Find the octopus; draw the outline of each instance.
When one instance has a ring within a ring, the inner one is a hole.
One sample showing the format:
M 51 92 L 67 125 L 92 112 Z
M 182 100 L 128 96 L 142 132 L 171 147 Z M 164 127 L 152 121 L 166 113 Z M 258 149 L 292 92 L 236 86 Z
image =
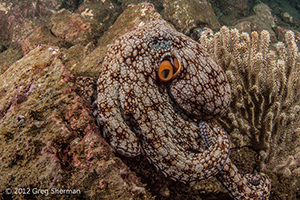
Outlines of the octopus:
M 109 48 L 102 64 L 103 70 L 97 82 L 97 98 L 95 102 L 97 109 L 95 113 L 98 124 L 101 128 L 105 137 L 114 151 L 126 157 L 132 157 L 140 155 L 146 156 L 147 160 L 166 176 L 175 181 L 186 183 L 203 180 L 216 176 L 227 189 L 234 199 L 268 199 L 270 192 L 271 182 L 267 175 L 260 173 L 242 176 L 229 158 L 230 148 L 230 141 L 227 132 L 210 120 L 225 113 L 230 105 L 231 97 L 230 86 L 225 73 L 200 44 L 183 34 L 176 31 L 173 27 L 163 20 L 154 20 L 138 28 L 119 37 Z

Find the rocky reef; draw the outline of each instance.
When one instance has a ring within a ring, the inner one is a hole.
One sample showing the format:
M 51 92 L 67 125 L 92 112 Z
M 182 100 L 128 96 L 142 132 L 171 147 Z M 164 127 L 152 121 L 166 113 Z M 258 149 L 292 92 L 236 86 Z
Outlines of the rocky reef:
M 146 192 L 139 180 L 119 158 L 115 157 L 102 137 L 92 115 L 91 103 L 94 92 L 94 80 L 87 77 L 77 77 L 71 74 L 65 67 L 61 58 L 65 55 L 59 51 L 59 47 L 42 45 L 33 50 L 11 66 L 1 77 L 0 84 L 1 102 L 0 107 L 1 113 L 0 117 L 1 123 L 0 127 L 1 165 L 1 182 L 0 186 L 1 198 L 27 199 L 60 198 L 92 198 L 98 195 L 108 198 L 113 198 L 117 195 L 122 198 L 145 196 Z M 59 193 L 70 189 L 72 193 Z M 115 193 L 109 193 L 112 189 Z

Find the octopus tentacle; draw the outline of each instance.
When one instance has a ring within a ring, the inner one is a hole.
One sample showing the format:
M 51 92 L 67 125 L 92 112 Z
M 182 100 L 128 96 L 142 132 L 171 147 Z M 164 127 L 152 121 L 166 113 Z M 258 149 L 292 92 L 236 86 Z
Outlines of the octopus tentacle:
M 126 123 L 123 119 L 123 114 L 119 108 L 119 99 L 115 97 L 118 97 L 117 92 L 120 88 L 120 84 L 116 82 L 112 85 L 106 85 L 107 82 L 111 82 L 110 78 L 108 74 L 100 77 L 98 81 L 98 97 L 97 96 L 98 111 L 96 112 L 96 116 L 97 122 L 99 126 L 103 127 L 103 133 L 106 138 L 109 138 L 110 145 L 114 150 L 122 155 L 129 157 L 130 156 L 136 156 L 141 153 L 141 149 L 139 140 L 131 129 Z M 114 93 L 109 92 L 114 90 Z
M 226 132 L 215 124 L 205 122 L 201 122 L 202 126 L 205 127 L 206 134 L 211 140 L 211 145 L 207 147 L 196 140 L 201 140 L 201 130 L 193 120 L 186 121 L 183 117 L 188 117 L 181 113 L 173 112 L 173 106 L 169 101 L 165 101 L 169 98 L 166 94 L 161 97 L 163 103 L 158 104 L 152 103 L 147 103 L 139 102 L 140 104 L 131 105 L 131 110 L 134 114 L 126 119 L 133 121 L 132 118 L 134 118 L 135 124 L 131 123 L 127 123 L 134 127 L 143 142 L 142 147 L 146 155 L 154 166 L 164 174 L 170 177 L 174 180 L 186 183 L 192 181 L 207 179 L 217 174 L 221 170 L 229 155 L 230 149 L 230 143 L 229 138 Z M 126 93 L 122 90 L 122 101 L 120 103 L 122 109 L 126 109 L 126 103 L 128 99 L 132 98 L 131 94 L 135 87 L 133 83 L 133 89 Z M 159 95 L 157 88 L 153 88 L 153 92 L 150 87 L 148 92 L 154 95 L 154 96 Z M 162 123 L 161 118 L 157 113 L 163 113 L 168 110 L 168 114 L 162 115 L 166 121 Z M 176 126 L 177 121 L 183 123 L 185 128 Z M 191 135 L 197 139 L 192 142 L 190 138 Z M 181 138 L 174 139 L 177 135 L 181 136 Z M 139 106 L 143 106 L 143 110 L 139 110 Z
M 269 198 L 271 187 L 271 182 L 268 176 L 262 173 L 257 173 L 252 175 L 248 174 L 242 176 L 239 172 L 236 166 L 230 161 L 229 157 L 221 172 L 217 175 L 217 179 L 224 185 L 234 199 L 247 200 L 253 199 L 258 200 L 266 200 Z

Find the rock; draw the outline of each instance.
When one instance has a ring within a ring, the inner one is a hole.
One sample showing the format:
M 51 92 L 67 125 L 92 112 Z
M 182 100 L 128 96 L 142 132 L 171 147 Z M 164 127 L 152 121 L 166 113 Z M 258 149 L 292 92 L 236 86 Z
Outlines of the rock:
M 39 27 L 36 30 L 26 38 L 25 39 L 20 41 L 21 47 L 24 54 L 26 54 L 28 53 L 39 45 L 42 44 L 52 45 L 62 47 L 66 47 L 67 45 L 65 41 L 61 38 L 57 37 L 54 36 L 48 28 L 44 25 Z
M 101 46 L 105 46 L 112 42 L 118 37 L 127 32 L 134 30 L 136 26 L 141 26 L 153 20 L 162 19 L 161 15 L 160 14 L 156 12 L 155 7 L 150 3 L 144 3 L 146 4 L 130 5 L 129 5 L 127 9 L 119 16 L 115 22 L 109 29 L 100 39 L 97 43 Z
M 101 67 L 100 67 L 105 55 L 107 47 L 105 46 L 100 46 L 95 49 L 89 54 L 85 56 L 81 62 L 77 64 L 76 68 L 73 68 L 75 71 L 76 69 L 75 73 L 83 76 L 87 76 L 92 77 L 96 79 L 98 78 L 101 72 Z
M 10 19 L 9 21 L 9 16 L 7 13 L 10 11 L 11 7 L 12 6 L 5 4 L 7 3 L 1 2 L 0 5 L 0 44 L 5 45 L 3 46 L 7 46 L 10 44 L 11 36 L 11 32 L 10 30 L 12 26 L 11 23 L 12 23 Z
M 77 14 L 72 13 L 68 10 L 62 9 L 53 15 L 47 23 L 47 28 L 52 31 L 51 32 L 53 35 L 64 40 L 66 43 L 70 43 L 70 45 L 81 44 L 85 45 L 86 44 L 90 41 L 97 37 L 99 31 L 102 27 L 94 20 L 84 16 Z
M 245 16 L 248 12 L 249 8 L 249 4 L 247 0 L 228 0 L 226 1 L 222 0 L 219 0 L 215 1 L 222 10 L 222 12 L 231 15 L 228 13 L 232 12 L 237 16 Z
M 84 73 L 83 72 L 88 71 L 90 71 L 90 74 L 95 74 L 99 75 L 98 70 L 101 70 L 101 66 L 94 65 L 94 68 L 90 69 L 86 69 L 85 68 L 82 73 L 81 69 L 81 63 L 84 58 L 84 50 L 85 46 L 78 44 L 68 48 L 70 49 L 62 48 L 61 50 L 64 54 L 65 55 L 62 59 L 66 67 L 73 73 L 77 75 L 88 75 Z M 99 56 L 95 57 L 94 58 L 94 59 L 98 57 Z
M 77 14 L 74 14 L 67 10 L 63 9 L 52 16 L 50 21 L 45 25 L 39 27 L 31 34 L 25 39 L 20 41 L 21 46 L 24 54 L 28 53 L 39 45 L 42 44 L 58 46 L 64 54 L 64 58 L 61 58 L 65 65 L 72 73 L 79 74 L 87 74 L 85 73 L 81 73 L 79 65 L 82 61 L 84 57 L 84 52 L 89 52 L 92 50 L 85 50 L 85 45 L 89 47 L 94 46 L 90 44 L 96 43 L 95 38 L 99 38 L 97 37 L 98 32 L 96 27 L 102 27 L 96 21 L 88 18 L 83 17 Z M 94 64 L 93 69 L 98 70 Z M 94 74 L 94 71 L 90 73 L 90 74 Z M 100 73 L 96 73 L 98 77 Z
M 276 25 L 275 20 L 274 22 L 274 18 L 272 14 L 272 10 L 265 4 L 262 3 L 257 5 L 253 8 L 253 10 L 258 17 L 259 18 L 263 21 L 265 21 L 266 25 L 270 27 L 275 27 Z
M 16 61 L 23 57 L 23 53 L 22 53 L 21 49 L 17 48 L 15 48 L 12 46 L 0 54 L 0 75 L 6 71 L 9 67 L 10 66 Z
M 270 34 L 271 41 L 273 42 L 277 42 L 277 38 L 275 32 L 272 30 L 277 26 L 276 24 L 270 8 L 265 4 L 262 3 L 257 5 L 253 8 L 253 10 L 255 14 L 251 16 L 244 18 L 233 23 L 233 26 L 237 28 L 241 31 L 244 31 L 250 33 L 253 31 L 257 31 L 260 32 L 264 30 L 268 30 Z
M 99 32 L 98 28 L 102 29 L 101 28 L 101 24 L 94 20 L 89 18 L 83 17 L 78 14 L 71 13 L 70 11 L 63 9 L 53 15 L 47 24 L 39 27 L 31 34 L 25 39 L 20 41 L 21 46 L 24 54 L 26 54 L 39 45 L 42 44 L 57 46 L 64 52 L 64 56 L 62 60 L 67 68 L 73 73 L 83 75 L 88 75 L 94 74 L 93 77 L 99 76 L 98 68 L 93 65 L 91 73 L 85 73 L 88 69 L 86 68 L 82 69 L 80 64 L 84 58 L 84 54 L 86 55 L 90 53 L 95 47 L 93 44 L 97 43 L 96 39 L 99 37 Z
M 51 15 L 58 10 L 63 0 L 42 0 L 36 1 L 26 0 L 22 1 L 12 0 L 8 2 L 0 1 L 0 44 L 8 46 L 12 43 L 18 43 L 22 39 L 23 39 L 34 30 L 48 20 Z
M 100 32 L 102 33 L 108 29 L 114 22 L 121 13 L 122 12 L 121 5 L 120 3 L 116 3 L 119 1 L 109 0 L 101 0 L 103 1 L 95 0 L 84 0 L 84 3 L 80 6 L 78 10 L 81 16 L 85 16 L 94 19 L 100 23 L 102 27 L 103 25 L 103 30 Z
M 140 181 L 119 158 L 115 157 L 99 131 L 92 114 L 91 103 L 94 99 L 95 79 L 75 76 L 66 69 L 61 58 L 65 56 L 58 47 L 40 45 L 15 63 L 0 76 L 0 149 L 1 153 L 0 178 L 0 199 L 15 198 L 28 198 L 27 194 L 23 193 L 18 195 L 5 193 L 6 189 L 25 188 L 30 194 L 30 198 L 39 199 L 45 199 L 46 193 L 41 191 L 35 194 L 34 188 L 48 190 L 48 198 L 60 199 L 79 198 L 95 198 L 101 196 L 110 199 L 141 199 L 150 198 Z M 72 190 L 74 194 L 70 195 L 51 194 L 52 189 L 56 191 Z M 126 176 L 121 172 L 127 170 Z
M 290 29 L 293 27 L 292 29 L 297 29 L 297 27 L 299 32 L 300 20 L 300 16 L 299 11 L 300 5 L 298 1 L 268 1 L 270 2 L 266 2 L 266 3 L 272 10 L 273 15 L 276 17 L 276 22 L 279 26 Z
M 133 5 L 141 4 L 141 5 L 145 3 L 145 1 L 145 0 L 122 0 L 122 9 L 125 10 L 126 10 L 128 6 Z M 150 1 L 146 1 L 147 2 L 153 4 L 155 8 L 158 13 L 162 13 L 160 12 L 162 11 L 164 7 L 163 8 L 164 1 L 160 0 L 148 0 Z
M 214 30 L 219 29 L 220 25 L 210 5 L 207 1 L 203 0 L 199 1 L 200 0 L 177 0 L 175 1 L 165 0 L 163 5 L 164 9 L 162 13 L 163 18 L 173 24 L 177 30 L 186 34 L 190 34 L 193 29 L 202 28 L 206 26 Z
M 252 25 L 251 21 L 243 21 L 235 25 L 235 29 L 236 27 L 239 31 L 240 29 L 240 32 L 245 32 L 250 33 L 252 32 L 251 25 Z
M 46 22 L 52 14 L 58 10 L 63 0 L 44 0 L 34 1 L 26 0 L 22 1 L 13 0 L 9 1 L 0 1 L 0 44 L 7 47 L 8 50 L 0 54 L 0 74 L 4 72 L 10 65 L 23 56 L 21 49 L 23 49 L 23 53 L 27 53 L 34 48 L 43 41 L 45 43 L 47 43 L 42 40 L 47 40 L 43 34 L 39 34 L 39 38 L 36 38 L 36 42 L 23 41 L 35 30 Z M 53 37 L 49 40 L 52 42 Z M 41 29 L 36 32 L 41 32 Z

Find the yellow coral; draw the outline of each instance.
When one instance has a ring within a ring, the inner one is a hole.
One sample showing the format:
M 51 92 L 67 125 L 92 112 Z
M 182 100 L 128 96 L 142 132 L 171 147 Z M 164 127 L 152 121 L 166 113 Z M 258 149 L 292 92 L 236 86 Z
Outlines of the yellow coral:
M 246 33 L 241 33 L 236 29 L 229 29 L 225 26 L 212 38 L 208 38 L 204 35 L 200 38 L 200 42 L 215 59 L 220 66 L 225 70 L 231 84 L 232 92 L 232 101 L 228 114 L 217 121 L 223 127 L 227 130 L 230 135 L 233 147 L 251 146 L 259 152 L 262 170 L 272 172 L 276 174 L 278 178 L 287 178 L 291 180 L 293 186 L 296 181 L 296 177 L 299 177 L 300 167 L 300 125 L 300 92 L 296 90 L 300 87 L 300 55 L 295 40 L 293 31 L 287 31 L 285 38 L 285 43 L 279 42 L 275 46 L 270 46 L 270 35 L 268 31 L 262 31 L 259 35 L 256 31 L 251 33 L 251 37 Z

